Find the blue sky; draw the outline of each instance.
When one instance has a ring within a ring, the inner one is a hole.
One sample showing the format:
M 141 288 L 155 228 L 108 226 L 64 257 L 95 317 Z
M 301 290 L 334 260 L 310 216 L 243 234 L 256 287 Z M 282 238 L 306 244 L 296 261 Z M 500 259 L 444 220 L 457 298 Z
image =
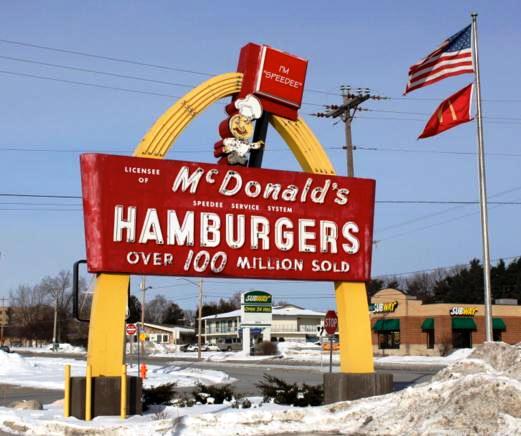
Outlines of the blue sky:
M 355 156 L 355 174 L 377 179 L 377 200 L 429 200 L 478 201 L 477 160 L 473 154 L 476 150 L 476 125 L 472 122 L 422 142 L 415 139 L 440 101 L 472 81 L 473 75 L 463 75 L 414 92 L 402 99 L 408 67 L 435 48 L 441 41 L 470 23 L 470 12 L 478 11 L 485 138 L 489 200 L 521 202 L 521 150 L 517 139 L 521 132 L 521 92 L 517 84 L 521 68 L 519 15 L 521 7 L 517 1 L 502 1 L 501 8 L 489 1 L 387 2 L 330 2 L 265 1 L 258 4 L 233 1 L 221 2 L 46 1 L 5 2 L 0 21 L 0 193 L 80 195 L 78 151 L 131 152 L 151 124 L 190 87 L 154 83 L 150 80 L 196 85 L 211 75 L 235 70 L 240 47 L 249 42 L 265 43 L 310 59 L 302 114 L 326 148 L 339 174 L 346 174 L 342 126 L 308 116 L 325 104 L 339 103 L 336 94 L 341 84 L 367 88 L 391 100 L 370 102 L 353 124 L 354 144 L 378 150 L 357 149 Z M 482 254 L 478 205 L 378 205 L 376 211 L 373 275 L 400 273 L 463 263 Z M 0 297 L 21 283 L 35 283 L 45 275 L 69 268 L 75 260 L 84 257 L 83 224 L 79 201 L 0 197 Z M 326 310 L 334 305 L 331 283 L 207 280 L 205 285 L 209 300 L 253 287 L 273 292 L 275 297 L 316 309 Z M 215 162 L 212 153 L 219 123 L 224 117 L 222 104 L 210 108 L 183 133 L 168 158 Z M 520 256 L 521 236 L 518 223 L 521 205 L 490 205 L 491 258 Z M 149 283 L 184 307 L 194 308 L 196 288 L 174 278 L 149 278 Z M 298 170 L 297 162 L 273 130 L 269 132 L 264 167 Z M 171 67 L 163 69 L 29 46 L 35 45 Z M 78 71 L 69 67 L 144 78 L 148 81 Z M 184 73 L 172 69 L 183 69 L 204 74 Z

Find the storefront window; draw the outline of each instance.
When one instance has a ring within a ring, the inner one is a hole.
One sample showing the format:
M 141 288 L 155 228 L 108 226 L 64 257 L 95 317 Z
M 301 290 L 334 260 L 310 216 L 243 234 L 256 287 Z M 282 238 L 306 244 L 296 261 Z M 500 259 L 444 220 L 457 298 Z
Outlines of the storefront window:
M 493 332 L 493 341 L 502 341 L 502 331 L 500 330 L 494 329 Z
M 400 331 L 390 331 L 388 332 L 379 332 L 378 336 L 379 340 L 379 349 L 400 349 Z

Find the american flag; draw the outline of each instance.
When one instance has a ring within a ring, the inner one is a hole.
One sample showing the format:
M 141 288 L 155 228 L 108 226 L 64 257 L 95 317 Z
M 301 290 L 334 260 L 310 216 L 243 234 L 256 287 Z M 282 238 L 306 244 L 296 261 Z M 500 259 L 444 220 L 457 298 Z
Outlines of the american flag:
M 446 40 L 435 50 L 426 57 L 410 67 L 409 72 L 409 78 L 404 95 L 416 89 L 433 84 L 447 77 L 474 72 L 472 56 L 471 39 L 471 24 Z

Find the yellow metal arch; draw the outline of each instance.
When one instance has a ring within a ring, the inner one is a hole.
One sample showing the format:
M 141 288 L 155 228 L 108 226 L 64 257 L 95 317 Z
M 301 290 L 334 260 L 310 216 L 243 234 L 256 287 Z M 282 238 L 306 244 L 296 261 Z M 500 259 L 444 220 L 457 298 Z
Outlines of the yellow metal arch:
M 100 274 L 96 282 L 89 332 L 88 363 L 92 368 L 92 376 L 119 376 L 124 358 L 124 350 L 119 346 L 113 345 L 124 343 L 124 316 L 127 303 L 127 292 L 130 276 L 123 274 Z M 177 138 L 196 116 L 216 102 L 239 92 L 242 84 L 242 73 L 227 73 L 212 78 L 192 90 L 174 104 L 156 121 L 137 146 L 133 154 L 135 156 L 161 159 L 165 156 Z M 341 368 L 342 372 L 357 373 L 369 373 L 374 371 L 373 363 L 371 334 L 365 283 L 340 282 L 335 284 L 337 309 L 339 321 Z M 272 115 L 270 122 L 289 146 L 304 171 L 323 174 L 335 174 L 334 168 L 320 143 L 303 119 L 291 121 Z

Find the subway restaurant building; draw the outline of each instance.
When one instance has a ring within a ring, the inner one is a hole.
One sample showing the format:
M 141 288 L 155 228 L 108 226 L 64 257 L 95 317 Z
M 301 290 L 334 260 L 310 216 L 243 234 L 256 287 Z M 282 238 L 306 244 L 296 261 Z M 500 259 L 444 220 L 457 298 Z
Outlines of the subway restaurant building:
M 471 348 L 484 342 L 485 338 L 484 305 L 464 304 L 425 304 L 416 298 L 396 289 L 383 289 L 372 296 L 370 308 L 372 329 L 373 348 L 376 355 L 440 355 L 452 348 Z M 521 342 L 521 307 L 516 300 L 496 300 L 492 308 L 494 340 L 513 344 Z

